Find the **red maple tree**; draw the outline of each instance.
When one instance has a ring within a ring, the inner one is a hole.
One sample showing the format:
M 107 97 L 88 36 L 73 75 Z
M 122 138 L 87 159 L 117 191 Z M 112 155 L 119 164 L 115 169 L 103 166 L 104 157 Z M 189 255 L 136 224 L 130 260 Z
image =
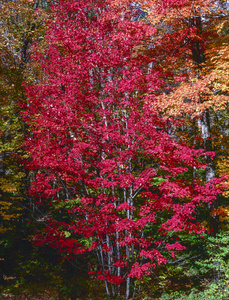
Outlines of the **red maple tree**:
M 38 52 L 35 58 L 39 60 L 44 73 L 43 80 L 37 85 L 27 87 L 29 103 L 25 118 L 30 125 L 33 133 L 26 141 L 26 147 L 32 159 L 26 163 L 28 169 L 34 170 L 34 179 L 31 184 L 30 193 L 37 198 L 37 203 L 48 204 L 61 212 L 59 219 L 49 216 L 44 219 L 48 223 L 46 234 L 38 236 L 39 242 L 46 243 L 65 252 L 67 257 L 72 254 L 84 254 L 91 251 L 96 255 L 97 263 L 91 267 L 91 275 L 105 281 L 107 295 L 120 296 L 120 286 L 126 284 L 126 299 L 133 295 L 129 287 L 158 265 L 165 264 L 169 255 L 174 257 L 176 252 L 185 248 L 177 239 L 175 243 L 173 239 L 179 231 L 200 233 L 204 231 L 203 225 L 195 221 L 195 211 L 198 206 L 213 201 L 220 190 L 214 186 L 221 180 L 213 179 L 203 186 L 197 181 L 193 182 L 189 173 L 193 167 L 204 168 L 198 159 L 204 152 L 177 143 L 168 133 L 177 122 L 172 119 L 163 120 L 157 111 L 153 111 L 151 103 L 156 100 L 159 89 L 165 87 L 162 74 L 158 68 L 145 68 L 146 64 L 152 64 L 155 58 L 140 54 L 139 47 L 152 39 L 156 29 L 141 21 L 133 22 L 130 12 L 112 10 L 103 1 L 61 1 L 53 7 L 55 18 L 49 25 L 46 36 L 49 44 L 44 56 Z

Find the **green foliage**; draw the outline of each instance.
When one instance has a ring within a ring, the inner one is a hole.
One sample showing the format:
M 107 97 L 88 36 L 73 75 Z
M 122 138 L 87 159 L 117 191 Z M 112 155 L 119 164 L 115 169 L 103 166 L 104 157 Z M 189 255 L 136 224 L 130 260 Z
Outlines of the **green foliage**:
M 206 296 L 214 295 L 218 299 L 228 299 L 229 295 L 229 238 L 228 231 L 225 230 L 216 235 L 216 237 L 208 237 L 208 243 L 207 248 L 208 258 L 204 260 L 197 263 L 200 267 L 200 272 L 204 274 L 208 274 L 211 276 L 212 282 L 205 287 L 207 288 L 204 292 Z
M 223 231 L 215 237 L 205 237 L 206 243 L 206 252 L 205 259 L 199 260 L 195 263 L 197 269 L 190 268 L 189 273 L 195 272 L 192 274 L 199 279 L 200 283 L 199 287 L 195 286 L 188 290 L 180 290 L 173 292 L 164 291 L 162 294 L 160 299 L 166 300 L 169 299 L 174 299 L 178 300 L 183 299 L 198 300 L 207 299 L 211 300 L 216 299 L 221 300 L 225 300 L 229 298 L 229 238 L 228 231 Z M 185 274 L 188 274 L 187 270 Z

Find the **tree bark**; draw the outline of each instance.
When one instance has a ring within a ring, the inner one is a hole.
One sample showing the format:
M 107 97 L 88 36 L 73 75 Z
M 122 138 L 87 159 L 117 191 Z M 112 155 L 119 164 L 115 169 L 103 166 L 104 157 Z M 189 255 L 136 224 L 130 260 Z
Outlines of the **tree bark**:
M 207 108 L 202 114 L 198 120 L 198 124 L 201 131 L 203 142 L 203 147 L 205 152 L 209 152 L 213 151 L 212 143 L 211 138 L 211 125 L 210 127 L 211 120 L 210 112 Z M 194 40 L 196 41 L 191 41 L 192 59 L 197 68 L 195 73 L 198 79 L 201 73 L 202 65 L 205 61 L 205 57 L 203 49 L 201 48 L 199 40 Z M 209 214 L 210 232 L 212 236 L 215 236 L 219 229 L 219 217 L 213 211 L 218 208 L 218 199 L 216 199 L 208 205 L 209 210 Z M 212 158 L 208 155 L 205 156 L 205 161 L 207 165 L 206 170 L 206 181 L 208 182 L 215 177 L 215 171 L 214 162 Z M 202 22 L 200 16 L 194 16 L 190 21 L 191 26 L 195 26 L 197 29 L 197 34 L 202 34 Z M 202 99 L 200 95 L 199 101 L 201 104 Z

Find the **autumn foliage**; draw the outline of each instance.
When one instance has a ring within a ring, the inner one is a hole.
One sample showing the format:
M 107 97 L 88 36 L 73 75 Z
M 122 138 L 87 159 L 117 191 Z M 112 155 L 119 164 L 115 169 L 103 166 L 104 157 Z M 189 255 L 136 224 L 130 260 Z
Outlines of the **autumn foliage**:
M 147 56 L 140 48 L 144 45 L 151 42 L 157 31 L 153 26 L 143 21 L 133 22 L 134 11 L 129 10 L 120 12 L 120 7 L 111 9 L 102 1 L 73 1 L 61 1 L 53 7 L 55 18 L 48 26 L 46 37 L 48 45 L 45 55 L 38 51 L 34 59 L 40 62 L 44 75 L 37 85 L 26 86 L 29 103 L 24 119 L 29 125 L 33 134 L 28 135 L 25 146 L 31 157 L 24 165 L 34 173 L 29 194 L 35 198 L 37 205 L 51 206 L 50 212 L 43 220 L 47 225 L 46 232 L 38 235 L 37 244 L 45 243 L 64 252 L 68 258 L 76 254 L 95 253 L 96 261 L 91 266 L 90 274 L 104 281 L 108 295 L 119 296 L 125 283 L 126 299 L 134 295 L 134 282 L 148 274 L 159 265 L 166 264 L 168 257 L 175 257 L 177 252 L 186 249 L 179 240 L 179 233 L 183 232 L 200 234 L 205 230 L 202 224 L 196 221 L 195 214 L 199 206 L 211 203 L 222 190 L 215 185 L 223 180 L 214 178 L 204 185 L 200 179 L 191 176 L 193 168 L 206 168 L 203 162 L 204 150 L 189 148 L 183 143 L 179 144 L 169 133 L 179 122 L 172 118 L 164 119 L 154 107 L 158 100 L 158 91 L 168 88 L 163 69 L 156 67 L 146 68 L 147 64 L 153 66 L 157 56 Z M 56 211 L 61 213 L 58 218 Z M 214 153 L 207 153 L 212 157 Z

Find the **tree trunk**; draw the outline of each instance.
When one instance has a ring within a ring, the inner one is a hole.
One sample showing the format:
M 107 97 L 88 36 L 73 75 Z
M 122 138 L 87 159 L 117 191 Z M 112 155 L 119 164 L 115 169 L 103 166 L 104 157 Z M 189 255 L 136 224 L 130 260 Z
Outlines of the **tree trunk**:
M 207 152 L 213 151 L 211 137 L 211 131 L 210 122 L 211 118 L 210 113 L 207 108 L 202 114 L 198 120 L 198 124 L 201 131 L 202 136 L 203 140 L 203 147 L 206 153 Z M 204 51 L 201 49 L 199 40 L 191 41 L 192 58 L 197 68 L 196 73 L 197 78 L 200 76 L 202 65 L 205 61 Z M 218 208 L 218 201 L 216 198 L 209 206 L 209 215 L 210 231 L 212 236 L 215 236 L 219 229 L 219 219 L 218 215 L 214 214 L 213 211 Z M 205 161 L 207 165 L 206 170 L 206 181 L 208 182 L 215 177 L 215 173 L 214 162 L 210 156 L 206 155 L 205 157 Z M 191 26 L 195 26 L 197 29 L 197 34 L 202 34 L 202 24 L 200 16 L 194 16 L 190 21 Z M 199 101 L 199 103 L 203 102 L 202 101 L 201 95 Z

